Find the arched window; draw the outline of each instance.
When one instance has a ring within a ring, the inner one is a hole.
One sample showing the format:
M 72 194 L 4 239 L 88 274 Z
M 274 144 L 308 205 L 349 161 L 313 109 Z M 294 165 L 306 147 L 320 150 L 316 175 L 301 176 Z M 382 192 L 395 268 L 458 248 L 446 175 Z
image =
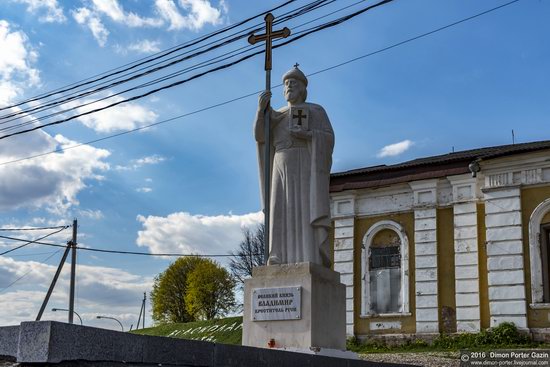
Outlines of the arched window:
M 385 314 L 409 313 L 408 260 L 408 239 L 401 225 L 392 221 L 381 221 L 370 227 L 363 240 L 362 261 L 362 316 Z
M 550 304 L 550 199 L 547 199 L 536 207 L 531 216 L 529 223 L 529 245 L 530 255 L 531 283 L 532 303 L 539 303 Z

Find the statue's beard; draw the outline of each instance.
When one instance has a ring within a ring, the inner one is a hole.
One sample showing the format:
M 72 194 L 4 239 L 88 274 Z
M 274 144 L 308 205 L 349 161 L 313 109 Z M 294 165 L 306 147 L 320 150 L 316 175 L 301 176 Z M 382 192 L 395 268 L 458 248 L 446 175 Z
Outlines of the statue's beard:
M 288 90 L 286 91 L 285 92 L 285 97 L 288 102 L 293 103 L 299 103 L 303 102 L 302 94 L 297 90 Z

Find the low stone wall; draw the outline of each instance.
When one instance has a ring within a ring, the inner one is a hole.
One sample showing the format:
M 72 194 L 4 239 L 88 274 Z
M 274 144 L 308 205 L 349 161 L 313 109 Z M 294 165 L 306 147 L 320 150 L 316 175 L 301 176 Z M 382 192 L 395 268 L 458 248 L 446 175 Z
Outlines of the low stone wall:
M 161 365 L 193 367 L 292 367 L 296 366 L 323 367 L 358 367 L 379 366 L 383 364 L 356 360 L 352 360 L 301 353 L 213 343 L 209 342 L 161 337 L 147 336 L 50 321 L 24 322 L 18 328 L 19 334 L 15 328 L 0 328 L 0 336 L 5 336 L 8 341 L 0 347 L 9 355 L 15 356 L 22 367 L 31 364 L 66 366 L 126 366 L 157 366 Z M 382 366 L 406 366 L 395 364 L 385 364 Z
M 19 326 L 8 326 L 4 327 L 0 327 L 0 356 L 16 357 L 17 353 L 18 344 L 19 336 Z

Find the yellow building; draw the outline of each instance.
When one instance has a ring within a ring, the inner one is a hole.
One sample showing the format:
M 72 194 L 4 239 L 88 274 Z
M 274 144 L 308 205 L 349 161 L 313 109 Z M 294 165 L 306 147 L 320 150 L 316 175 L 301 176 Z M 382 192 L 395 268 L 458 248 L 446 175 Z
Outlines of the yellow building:
M 428 337 L 441 333 L 476 332 L 506 321 L 512 322 L 519 328 L 531 332 L 536 339 L 550 341 L 550 141 L 537 142 L 484 148 L 419 159 L 390 166 L 384 165 L 331 174 L 331 206 L 333 222 L 334 270 L 339 271 L 346 288 L 347 334 L 360 337 L 407 338 L 414 335 Z

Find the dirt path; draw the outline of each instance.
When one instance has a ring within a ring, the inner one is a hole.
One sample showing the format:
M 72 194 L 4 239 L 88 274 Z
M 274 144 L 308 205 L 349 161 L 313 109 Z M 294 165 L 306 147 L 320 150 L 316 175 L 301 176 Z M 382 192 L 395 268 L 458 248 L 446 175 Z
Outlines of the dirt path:
M 459 352 L 420 352 L 418 353 L 378 353 L 362 354 L 360 355 L 361 359 L 375 362 L 402 363 L 420 366 L 431 367 L 460 367 Z

